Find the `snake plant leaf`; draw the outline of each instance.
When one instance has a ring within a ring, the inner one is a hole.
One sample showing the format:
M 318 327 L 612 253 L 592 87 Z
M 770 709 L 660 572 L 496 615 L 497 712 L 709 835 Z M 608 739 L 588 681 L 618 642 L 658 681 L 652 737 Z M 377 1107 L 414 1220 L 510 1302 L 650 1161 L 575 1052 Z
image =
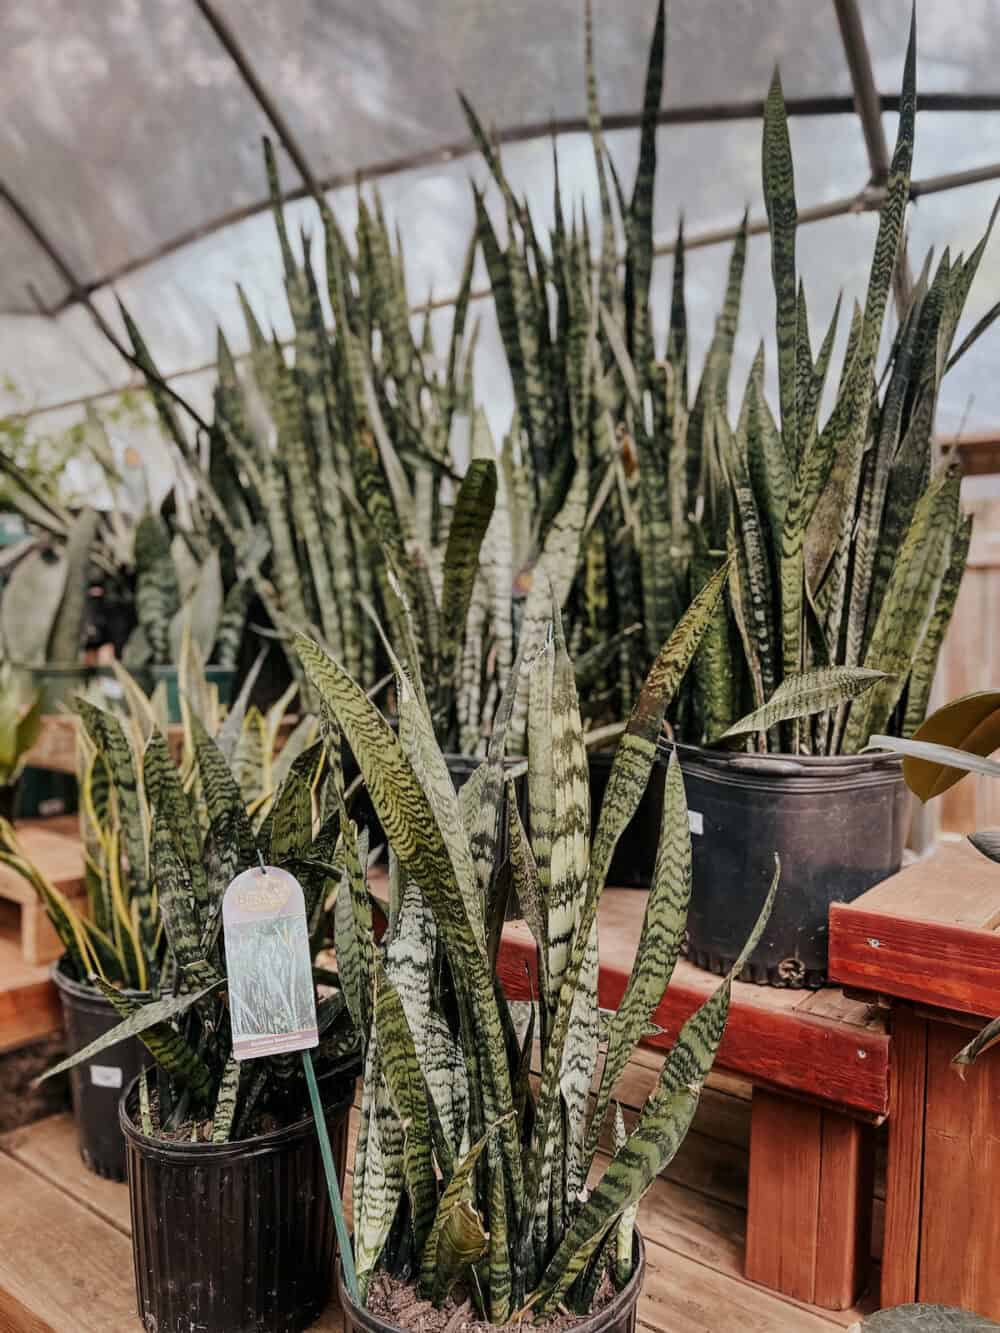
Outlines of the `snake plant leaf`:
M 441 599 L 441 621 L 442 683 L 454 681 L 457 675 L 464 628 L 482 545 L 494 511 L 497 492 L 497 468 L 491 460 L 472 459 L 457 495 L 444 558 L 444 581 Z
M 964 695 L 944 705 L 929 716 L 914 733 L 912 739 L 916 742 L 944 745 L 976 756 L 989 756 L 1000 748 L 1000 691 L 980 691 Z M 926 764 L 914 758 L 904 762 L 904 776 L 910 789 L 924 801 L 940 795 L 961 779 L 953 766 L 946 768 Z
M 69 569 L 65 553 L 36 548 L 27 553 L 12 570 L 6 583 L 0 605 L 0 624 L 5 654 L 13 660 L 29 665 L 40 665 L 52 660 L 49 655 L 50 636 L 66 587 Z M 72 661 L 77 661 L 78 652 L 73 652 Z
M 294 642 L 311 684 L 337 718 L 359 766 L 388 839 L 402 865 L 425 893 L 453 967 L 453 975 L 483 1033 L 483 1090 L 493 1105 L 510 1105 L 511 1089 L 499 1012 L 486 959 L 481 920 L 470 914 L 469 899 L 461 884 L 432 805 L 419 782 L 399 740 L 363 692 L 314 642 L 299 634 Z M 503 1145 L 505 1163 L 515 1187 L 520 1188 L 520 1154 L 516 1144 L 508 1136 Z
M 764 705 L 733 724 L 718 740 L 722 741 L 768 730 L 780 722 L 804 717 L 838 707 L 841 703 L 859 696 L 878 682 L 887 678 L 885 672 L 865 668 L 833 666 L 820 668 L 786 677 Z
M 774 690 L 776 663 L 774 659 L 775 623 L 768 555 L 762 521 L 746 461 L 750 444 L 732 440 L 724 415 L 717 416 L 716 428 L 728 465 L 734 500 L 733 520 L 737 537 L 738 565 L 741 586 L 750 614 L 748 629 L 751 635 L 763 692 L 767 696 Z
M 216 641 L 224 599 L 220 559 L 217 551 L 212 551 L 199 568 L 195 584 L 183 608 L 172 617 L 169 624 L 169 661 L 180 662 L 182 637 L 185 620 L 189 623 L 191 634 L 204 660 L 209 661 Z
M 399 994 L 381 969 L 376 977 L 375 1024 L 381 1057 L 381 1066 L 394 1108 L 404 1129 L 403 1174 L 411 1209 L 411 1222 L 416 1252 L 421 1252 L 428 1238 L 434 1220 L 437 1197 L 426 1090 L 412 1035 Z
M 584 13 L 585 77 L 587 104 L 587 121 L 593 149 L 595 169 L 597 174 L 601 217 L 601 237 L 599 291 L 601 303 L 614 313 L 613 307 L 618 291 L 616 275 L 617 265 L 617 251 L 614 220 L 606 161 L 606 150 L 599 107 L 594 56 L 593 21 L 591 0 L 587 0 Z
M 271 863 L 280 865 L 297 856 L 305 854 L 312 840 L 313 823 L 311 783 L 293 765 L 283 782 L 276 796 L 271 817 L 269 845 L 269 855 Z M 319 752 L 323 743 L 318 743 L 310 749 Z
M 597 921 L 592 924 L 583 962 L 576 982 L 560 1077 L 560 1089 L 565 1109 L 565 1128 L 563 1166 L 566 1181 L 560 1196 L 569 1199 L 577 1198 L 585 1187 L 589 1162 L 586 1153 L 586 1116 L 598 1061 L 600 1022 L 598 996 L 599 951 Z
M 150 735 L 143 753 L 143 781 L 152 819 L 161 819 L 164 825 L 172 831 L 183 861 L 190 871 L 194 906 L 197 913 L 204 912 L 208 899 L 208 885 L 202 858 L 202 848 L 196 823 L 192 814 L 191 804 L 184 790 L 179 773 L 162 732 L 155 728 Z
M 119 1042 L 135 1036 L 142 1038 L 156 1059 L 164 1068 L 175 1072 L 169 1063 L 177 1055 L 182 1056 L 183 1071 L 179 1078 L 198 1095 L 207 1095 L 211 1085 L 211 1075 L 198 1056 L 169 1025 L 171 1020 L 180 1016 L 217 988 L 218 982 L 198 990 L 143 1003 L 133 999 L 97 978 L 93 982 L 111 1000 L 123 1021 L 47 1071 L 38 1082 L 44 1081 L 95 1057 Z
M 219 979 L 216 969 L 206 958 L 202 943 L 201 923 L 197 914 L 193 876 L 189 865 L 179 852 L 174 831 L 165 810 L 161 811 L 154 822 L 151 840 L 152 859 L 160 918 L 172 953 L 185 979 L 194 986 L 202 987 L 217 983 Z
M 711 1068 L 727 1022 L 733 976 L 737 975 L 759 942 L 771 913 L 780 875 L 778 868 L 755 926 L 729 976 L 683 1026 L 661 1072 L 657 1087 L 649 1098 L 629 1138 L 610 1163 L 602 1179 L 578 1211 L 527 1303 L 540 1315 L 555 1307 L 594 1251 L 627 1209 L 637 1204 L 658 1175 L 673 1158 L 691 1124 L 705 1079 Z
M 219 1085 L 212 1121 L 212 1142 L 217 1144 L 229 1142 L 231 1136 L 239 1089 L 241 1068 L 240 1062 L 231 1055 L 226 1063 Z
M 139 915 L 139 928 L 144 948 L 151 954 L 155 948 L 156 927 L 148 876 L 148 854 L 144 835 L 145 817 L 139 783 L 132 751 L 120 722 L 111 714 L 79 697 L 73 704 L 92 741 L 106 760 L 116 795 L 119 817 L 127 855 L 132 900 L 136 902 Z
M 913 761 L 908 773 L 904 763 L 904 777 L 911 789 L 924 800 L 941 793 L 968 773 L 995 778 L 1000 777 L 1000 763 L 967 750 L 922 740 L 902 738 L 874 733 L 869 739 L 869 747 L 888 749 L 905 756 L 906 760 Z
M 389 1235 L 404 1185 L 403 1165 L 404 1145 L 403 1129 L 390 1101 L 384 1082 L 380 1078 L 375 1086 L 372 1111 L 364 1161 L 364 1188 L 355 1192 L 360 1207 L 355 1224 L 356 1267 L 363 1295 Z
M 926 717 L 942 645 L 956 606 L 962 578 L 966 568 L 971 541 L 973 520 L 970 514 L 959 523 L 952 541 L 948 561 L 921 644 L 914 659 L 907 688 L 906 709 L 902 730 L 904 734 L 914 734 Z
M 691 847 L 685 788 L 676 750 L 672 752 L 668 765 L 659 838 L 650 891 L 632 970 L 621 1002 L 610 1019 L 607 1034 L 607 1051 L 587 1137 L 586 1154 L 588 1168 L 595 1152 L 613 1091 L 660 1001 L 672 975 L 683 938 L 691 892 Z
M 74 519 L 68 531 L 64 554 L 66 565 L 65 587 L 51 631 L 46 660 L 55 663 L 74 663 L 79 660 L 84 638 L 84 621 L 89 581 L 91 552 L 97 533 L 99 517 L 95 509 L 84 508 Z M 14 644 L 15 650 L 20 651 L 20 645 Z
M 581 912 L 581 902 L 585 892 L 589 858 L 590 812 L 589 773 L 573 670 L 566 648 L 558 608 L 554 604 L 555 650 L 551 704 L 553 807 L 554 818 L 550 859 L 550 880 L 547 893 L 548 910 L 549 976 L 553 994 L 558 995 L 569 958 Z M 581 1015 L 585 1025 L 588 1017 Z
M 865 665 L 891 673 L 891 679 L 884 681 L 851 705 L 844 731 L 843 749 L 850 754 L 866 743 L 870 732 L 883 730 L 899 698 L 926 627 L 928 615 L 946 573 L 953 535 L 960 522 L 960 472 L 954 465 L 934 479 L 919 500 L 888 582 L 866 655 Z
M 505 1188 L 502 1169 L 491 1172 L 489 1213 L 490 1223 L 488 1262 L 489 1290 L 489 1312 L 491 1321 L 498 1326 L 503 1326 L 508 1320 L 510 1313 L 512 1278 L 508 1239 L 508 1219 Z
M 776 548 L 780 540 L 792 475 L 777 425 L 764 396 L 763 386 L 764 368 L 764 351 L 762 343 L 752 365 L 745 394 L 746 412 L 745 430 L 746 448 L 746 465 L 752 482 L 754 499 L 758 510 L 768 527 L 772 549 Z
M 634 1238 L 634 1230 L 637 1212 L 637 1204 L 623 1211 L 615 1233 L 615 1276 L 616 1286 L 620 1289 L 624 1287 L 632 1273 Z M 627 1140 L 627 1133 L 620 1104 L 616 1102 L 613 1133 L 613 1146 L 615 1155 L 623 1148 Z M 587 1304 L 588 1312 L 592 1305 L 592 1301 Z
M 771 237 L 771 263 L 776 303 L 776 330 L 778 350 L 778 372 L 782 438 L 790 464 L 794 467 L 801 456 L 796 410 L 797 296 L 795 249 L 797 217 L 794 183 L 794 171 L 789 140 L 787 116 L 780 77 L 776 68 L 764 106 L 762 153 L 764 195 Z
M 1000 1042 L 1000 1019 L 995 1019 L 984 1026 L 982 1030 L 953 1057 L 952 1064 L 959 1067 L 959 1072 L 964 1075 L 964 1068 L 973 1064 L 984 1053 Z
M 646 73 L 640 131 L 639 157 L 633 193 L 625 223 L 626 238 L 625 306 L 628 343 L 632 356 L 643 364 L 647 363 L 651 332 L 649 328 L 648 300 L 653 263 L 653 208 L 656 162 L 656 137 L 663 82 L 666 38 L 666 12 L 664 0 L 659 0 Z
M 180 608 L 180 591 L 166 527 L 161 517 L 148 511 L 137 523 L 134 540 L 136 573 L 136 614 L 152 653 L 153 664 L 166 665 L 171 659 L 170 625 Z
M 551 856 L 555 819 L 553 765 L 552 698 L 555 650 L 550 637 L 530 665 L 528 714 L 527 718 L 529 823 L 532 853 L 537 867 L 540 892 L 547 920 L 547 902 L 551 879 Z
M 538 949 L 540 990 L 542 1002 L 548 1005 L 551 997 L 551 988 L 548 971 L 548 922 L 547 905 L 543 896 L 538 868 L 518 806 L 514 782 L 507 782 L 507 798 L 509 817 L 510 854 L 513 873 L 513 887 L 523 915 Z
M 991 1330 L 1000 1329 L 1000 1325 L 983 1316 L 952 1307 L 922 1303 L 903 1305 L 871 1315 L 858 1326 L 858 1333 L 987 1333 Z
M 210 826 L 225 824 L 235 839 L 238 850 L 238 868 L 245 868 L 257 862 L 257 846 L 246 810 L 243 795 L 231 770 L 218 746 L 208 733 L 200 719 L 196 715 L 191 718 L 193 746 Z
M 469 1148 L 456 1167 L 438 1205 L 437 1212 L 421 1258 L 420 1286 L 423 1294 L 439 1305 L 446 1296 L 463 1269 L 478 1262 L 487 1249 L 487 1237 L 478 1214 L 471 1208 L 468 1196 L 474 1169 L 483 1151 L 495 1133 L 495 1128 L 491 1128 Z
M 371 1030 L 371 1014 L 374 972 L 374 955 L 372 947 L 372 913 L 367 891 L 364 862 L 361 858 L 357 828 L 353 821 L 342 820 L 345 872 L 337 892 L 334 910 L 334 939 L 341 986 L 356 1028 L 366 1039 Z

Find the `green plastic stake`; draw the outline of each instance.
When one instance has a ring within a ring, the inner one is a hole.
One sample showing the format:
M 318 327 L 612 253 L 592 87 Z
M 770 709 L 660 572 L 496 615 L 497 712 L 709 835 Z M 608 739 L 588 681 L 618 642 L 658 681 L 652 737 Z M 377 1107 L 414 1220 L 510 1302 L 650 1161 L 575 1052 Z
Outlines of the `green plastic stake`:
M 362 1305 L 353 1254 L 337 1178 L 337 1174 L 310 1051 L 303 1048 L 301 1054 L 321 1152 L 335 1224 L 346 1284 L 350 1295 L 357 1306 Z

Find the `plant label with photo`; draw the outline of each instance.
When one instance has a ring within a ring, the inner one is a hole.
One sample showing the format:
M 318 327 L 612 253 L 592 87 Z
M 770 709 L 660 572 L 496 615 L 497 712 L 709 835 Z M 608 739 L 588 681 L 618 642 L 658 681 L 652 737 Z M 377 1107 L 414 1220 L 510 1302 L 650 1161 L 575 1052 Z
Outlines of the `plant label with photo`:
M 234 1058 L 241 1060 L 312 1048 L 319 1044 L 308 929 L 302 887 L 290 873 L 270 865 L 241 872 L 227 887 L 222 905 Z

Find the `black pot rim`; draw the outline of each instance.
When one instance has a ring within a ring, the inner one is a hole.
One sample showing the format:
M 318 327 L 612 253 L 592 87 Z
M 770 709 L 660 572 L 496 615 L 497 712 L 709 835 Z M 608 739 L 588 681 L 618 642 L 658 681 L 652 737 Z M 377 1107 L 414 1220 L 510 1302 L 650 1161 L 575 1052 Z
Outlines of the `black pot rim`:
M 640 1229 L 635 1225 L 633 1233 L 633 1272 L 626 1284 L 607 1305 L 592 1314 L 583 1316 L 568 1329 L 568 1333 L 598 1333 L 619 1321 L 638 1300 L 643 1285 L 645 1269 L 645 1248 Z M 341 1306 L 350 1319 L 371 1333 L 400 1333 L 400 1327 L 356 1304 L 343 1282 L 342 1265 L 337 1263 L 337 1290 Z
M 177 1163 L 244 1157 L 276 1152 L 312 1132 L 314 1122 L 311 1112 L 296 1122 L 265 1134 L 220 1144 L 166 1141 L 146 1135 L 131 1119 L 128 1103 L 137 1095 L 139 1075 L 123 1090 L 119 1103 L 119 1122 L 124 1135 L 144 1156 Z M 344 1094 L 338 1099 L 323 1103 L 326 1114 L 348 1114 L 354 1100 L 356 1079 L 329 1073 L 326 1078 L 343 1080 L 345 1084 Z M 321 1076 L 319 1080 L 321 1088 L 325 1079 Z
M 857 776 L 863 773 L 876 773 L 885 776 L 887 780 L 901 779 L 903 756 L 888 750 L 878 750 L 852 755 L 799 755 L 784 753 L 757 754 L 719 749 L 714 747 L 695 746 L 674 742 L 673 746 L 682 762 L 686 759 L 704 763 L 713 767 L 780 776 Z
M 95 987 L 86 982 L 80 983 L 63 969 L 68 956 L 64 954 L 51 964 L 49 972 L 51 980 L 62 993 L 75 999 L 91 1002 L 103 1008 L 112 1008 L 112 1002 Z M 148 1000 L 151 996 L 151 992 L 122 988 L 122 995 L 142 1001 Z
M 169 675 L 178 675 L 180 670 L 179 664 L 171 664 L 151 664 L 148 669 L 155 675 L 165 678 Z M 222 672 L 235 675 L 237 668 L 214 663 L 206 663 L 202 669 L 206 673 L 213 672 L 217 673 Z

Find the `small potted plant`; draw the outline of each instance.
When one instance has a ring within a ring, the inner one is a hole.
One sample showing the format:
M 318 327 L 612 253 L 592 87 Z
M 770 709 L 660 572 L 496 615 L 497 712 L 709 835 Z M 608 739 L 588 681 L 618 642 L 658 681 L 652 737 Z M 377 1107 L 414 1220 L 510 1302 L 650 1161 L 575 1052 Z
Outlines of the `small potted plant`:
M 138 1306 L 142 1323 L 163 1333 L 187 1333 L 193 1326 L 214 1333 L 249 1327 L 264 1333 L 294 1333 L 314 1320 L 327 1301 L 332 1273 L 334 1231 L 319 1148 L 301 1068 L 292 1056 L 277 1055 L 242 1064 L 233 1056 L 221 918 L 223 893 L 233 877 L 264 860 L 296 877 L 304 891 L 314 958 L 327 943 L 327 900 L 338 876 L 339 807 L 327 816 L 322 746 L 314 742 L 289 764 L 277 792 L 252 817 L 229 759 L 239 731 L 224 729 L 214 741 L 194 715 L 191 722 L 195 767 L 185 785 L 159 729 L 152 730 L 142 752 L 141 773 L 150 824 L 149 845 L 136 845 L 134 860 L 146 873 L 144 894 L 133 896 L 135 935 L 148 926 L 162 948 L 159 971 L 142 994 L 106 982 L 95 968 L 86 980 L 108 1000 L 121 1022 L 45 1075 L 95 1061 L 126 1038 L 140 1040 L 156 1064 L 126 1086 L 118 1110 L 126 1145 Z M 341 1177 L 360 1045 L 335 974 L 317 965 L 312 982 L 326 987 L 316 1007 L 320 1040 L 315 1066 Z M 107 783 L 123 815 L 123 835 L 142 838 L 138 775 L 113 717 L 84 712 L 90 726 L 106 739 Z M 103 935 L 90 926 L 87 939 L 99 964 Z
M 161 690 L 148 699 L 127 672 L 116 666 L 116 681 L 124 702 L 123 712 L 113 715 L 86 699 L 78 699 L 77 766 L 81 796 L 80 826 L 85 858 L 86 908 L 64 896 L 25 856 L 10 824 L 0 824 L 0 857 L 33 884 L 66 951 L 51 972 L 59 992 L 70 1053 L 78 1052 L 119 1025 L 117 1012 L 98 981 L 143 1001 L 157 992 L 169 977 L 165 935 L 156 906 L 154 854 L 150 839 L 146 753 L 154 736 L 166 730 L 166 707 Z M 188 641 L 181 658 L 186 697 L 197 706 L 199 722 L 214 734 L 232 766 L 248 809 L 263 820 L 292 762 L 315 738 L 315 720 L 306 718 L 290 734 L 280 755 L 274 756 L 285 699 L 265 717 L 247 707 L 253 672 L 224 722 L 213 689 L 199 669 L 196 647 Z M 113 1179 L 125 1179 L 125 1148 L 116 1110 L 121 1093 L 148 1060 L 141 1042 L 134 1038 L 105 1049 L 71 1070 L 71 1087 L 82 1159 L 94 1173 Z M 178 770 L 186 789 L 197 788 L 192 710 L 188 707 Z
M 299 636 L 298 651 L 325 713 L 332 757 L 339 754 L 341 729 L 362 771 L 394 854 L 385 936 L 376 944 L 361 858 L 346 851 L 348 897 L 337 899 L 336 943 L 345 997 L 365 1047 L 365 1081 L 354 1176 L 354 1270 L 340 1285 L 348 1327 L 369 1332 L 412 1327 L 434 1305 L 451 1321 L 503 1323 L 560 1313 L 583 1328 L 631 1330 L 643 1276 L 643 1244 L 635 1228 L 636 1205 L 683 1140 L 727 1020 L 730 980 L 686 1023 L 630 1136 L 616 1113 L 615 1153 L 602 1178 L 588 1189 L 589 1172 L 619 1077 L 670 979 L 682 937 L 690 878 L 690 846 L 683 780 L 675 757 L 669 768 L 657 867 L 632 978 L 606 1033 L 606 1054 L 593 1114 L 589 1114 L 601 1036 L 597 992 L 597 908 L 614 849 L 651 776 L 663 716 L 721 594 L 725 569 L 704 589 L 661 651 L 628 720 L 591 845 L 585 749 L 576 688 L 558 614 L 540 652 L 517 660 L 495 722 L 488 755 L 460 793 L 453 788 L 424 694 L 398 670 L 399 728 L 395 732 L 350 676 L 313 641 Z M 529 747 L 542 747 L 550 762 L 546 783 L 528 787 L 529 834 L 512 802 L 509 876 L 496 876 L 507 730 L 520 691 L 527 693 Z M 506 893 L 516 888 L 538 945 L 537 996 L 520 1027 L 494 976 Z M 542 1076 L 536 1096 L 528 1076 L 534 1040 L 541 1042 Z M 748 949 L 766 922 L 772 890 Z

